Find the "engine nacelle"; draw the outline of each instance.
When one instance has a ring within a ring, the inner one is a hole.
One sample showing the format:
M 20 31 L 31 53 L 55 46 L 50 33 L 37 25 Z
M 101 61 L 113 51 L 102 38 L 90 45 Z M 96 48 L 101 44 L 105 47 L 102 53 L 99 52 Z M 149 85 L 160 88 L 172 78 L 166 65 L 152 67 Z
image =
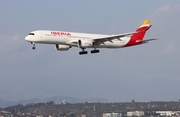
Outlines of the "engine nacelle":
M 87 40 L 81 39 L 82 40 L 78 40 L 78 47 L 82 48 L 86 48 L 91 47 L 93 46 L 93 42 L 91 40 Z
M 56 44 L 55 47 L 57 50 L 64 51 L 68 50 L 72 47 L 71 46 L 65 45 Z

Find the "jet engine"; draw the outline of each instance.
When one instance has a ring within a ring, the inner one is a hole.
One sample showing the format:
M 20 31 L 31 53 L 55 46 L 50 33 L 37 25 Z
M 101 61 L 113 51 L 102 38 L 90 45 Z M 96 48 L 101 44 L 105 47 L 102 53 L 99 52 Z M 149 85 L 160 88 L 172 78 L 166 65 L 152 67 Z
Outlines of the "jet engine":
M 93 42 L 91 40 L 87 40 L 81 39 L 83 40 L 78 40 L 78 44 L 77 42 L 78 46 L 78 47 L 82 48 L 86 48 L 91 47 L 93 46 Z
M 72 47 L 71 46 L 65 45 L 56 44 L 55 47 L 57 50 L 64 51 L 68 50 Z

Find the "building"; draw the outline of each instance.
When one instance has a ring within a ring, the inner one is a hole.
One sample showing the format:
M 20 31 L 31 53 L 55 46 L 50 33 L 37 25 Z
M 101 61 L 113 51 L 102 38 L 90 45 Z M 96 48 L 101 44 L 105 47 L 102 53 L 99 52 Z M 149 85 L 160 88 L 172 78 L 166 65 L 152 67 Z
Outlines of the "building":
M 62 104 L 67 104 L 66 100 L 64 100 L 63 99 Z
M 134 116 L 139 117 L 144 116 L 144 111 L 130 111 L 132 112 L 127 112 L 127 116 L 129 117 Z
M 106 113 L 102 115 L 104 116 L 102 117 L 122 117 L 122 113 Z
M 180 111 L 156 111 L 156 113 L 162 116 L 167 116 L 180 115 Z

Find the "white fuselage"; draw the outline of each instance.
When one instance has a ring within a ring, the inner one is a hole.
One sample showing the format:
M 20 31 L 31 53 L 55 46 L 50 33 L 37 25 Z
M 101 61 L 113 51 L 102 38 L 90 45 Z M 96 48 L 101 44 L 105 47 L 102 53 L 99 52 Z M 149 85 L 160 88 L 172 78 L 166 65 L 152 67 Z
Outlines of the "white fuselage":
M 40 30 L 36 30 L 38 31 L 34 31 L 30 33 L 34 35 L 30 35 L 26 36 L 25 40 L 29 41 L 30 42 L 38 43 L 49 44 L 59 44 L 73 46 L 78 47 L 77 43 L 74 43 L 81 39 L 82 40 L 87 40 L 92 41 L 94 39 L 98 38 L 102 38 L 112 36 L 112 35 L 93 34 L 83 33 L 70 32 L 60 31 L 56 31 Z M 114 39 L 110 41 L 106 41 L 97 46 L 96 48 L 119 48 L 123 47 L 129 42 L 130 38 L 128 37 L 122 37 L 120 38 Z M 92 47 L 87 47 L 90 48 L 94 48 Z
M 77 47 L 78 47 L 83 50 L 78 53 L 81 55 L 83 55 L 88 53 L 88 52 L 84 50 L 87 48 L 93 48 L 91 51 L 92 55 L 93 53 L 97 53 L 101 52 L 96 48 L 119 48 L 133 46 L 138 45 L 149 42 L 149 41 L 156 40 L 155 38 L 151 39 L 143 40 L 144 36 L 145 36 L 146 32 L 152 25 L 150 24 L 150 20 L 144 20 L 144 22 L 133 32 L 126 33 L 122 34 L 112 35 L 90 34 L 86 33 L 81 33 L 71 32 L 61 31 L 41 30 L 34 31 L 30 33 L 29 34 L 29 35 L 25 37 L 25 40 L 31 42 L 32 46 L 33 45 L 32 49 L 34 50 L 36 49 L 35 45 L 36 43 L 49 44 L 54 44 L 56 50 L 64 51 L 69 50 L 72 46 Z

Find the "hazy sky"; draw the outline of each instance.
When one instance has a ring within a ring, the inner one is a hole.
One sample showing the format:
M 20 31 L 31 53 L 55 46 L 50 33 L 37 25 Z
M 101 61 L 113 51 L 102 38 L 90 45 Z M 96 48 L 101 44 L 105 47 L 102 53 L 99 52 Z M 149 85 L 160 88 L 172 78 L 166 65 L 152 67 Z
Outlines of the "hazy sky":
M 0 98 L 7 100 L 15 101 L 24 99 L 39 98 L 43 98 L 56 95 L 67 96 L 82 98 L 88 98 L 90 97 L 107 99 L 111 101 L 130 101 L 133 99 L 136 101 L 177 101 L 180 97 L 180 10 L 180 0 L 153 0 L 149 1 L 141 0 L 93 0 L 89 1 L 81 0 L 45 0 L 41 1 L 35 0 L 28 1 L 22 0 L 1 0 L 0 9 L 0 90 Z M 32 50 L 32 45 L 24 40 L 25 36 L 30 32 L 34 30 L 41 29 L 59 30 L 81 32 L 104 34 L 116 34 L 132 32 L 142 23 L 144 19 L 150 19 L 153 26 L 147 33 L 145 37 L 147 39 L 156 37 L 160 40 L 150 42 L 150 43 L 138 46 L 121 49 L 100 49 L 100 54 L 91 54 L 80 56 L 78 52 L 82 50 L 78 48 L 72 48 L 68 51 L 63 52 L 55 50 L 54 45 L 50 45 L 36 44 L 36 50 Z

